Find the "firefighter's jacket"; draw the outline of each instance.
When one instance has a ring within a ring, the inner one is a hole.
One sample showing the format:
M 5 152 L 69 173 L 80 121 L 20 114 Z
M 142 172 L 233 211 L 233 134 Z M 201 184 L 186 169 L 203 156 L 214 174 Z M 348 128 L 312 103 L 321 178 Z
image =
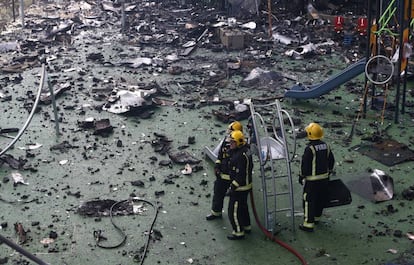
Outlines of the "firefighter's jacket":
M 222 142 L 217 158 L 215 162 L 215 168 L 216 172 L 220 174 L 220 178 L 224 179 L 225 180 L 230 180 L 230 175 L 229 177 L 230 169 L 230 164 L 229 166 L 230 160 L 230 155 L 232 151 L 230 148 L 230 144 L 224 139 Z
M 235 192 L 242 191 L 247 191 L 251 190 L 252 186 L 252 175 L 253 165 L 252 156 L 248 145 L 244 145 L 234 150 L 233 151 L 230 161 L 230 176 L 231 184 L 230 189 Z
M 327 144 L 321 140 L 311 140 L 305 148 L 301 163 L 301 169 L 300 182 L 303 178 L 307 181 L 313 181 L 318 180 L 325 179 L 329 178 L 329 174 L 332 172 L 334 165 L 335 161 L 334 156 L 328 144 Z

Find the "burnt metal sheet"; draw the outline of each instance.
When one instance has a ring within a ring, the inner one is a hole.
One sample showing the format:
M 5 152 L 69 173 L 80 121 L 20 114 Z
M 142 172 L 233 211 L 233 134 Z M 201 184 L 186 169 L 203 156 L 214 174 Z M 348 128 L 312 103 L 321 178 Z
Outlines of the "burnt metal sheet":
M 381 170 L 375 168 L 372 172 L 368 172 L 360 175 L 355 179 L 352 180 L 347 183 L 348 188 L 353 192 L 368 200 L 375 202 L 387 201 L 392 199 L 394 194 L 394 183 L 392 177 L 387 174 Z
M 394 140 L 390 139 L 386 139 L 378 142 L 358 145 L 352 149 L 359 152 L 383 164 L 388 166 L 392 166 L 408 161 L 414 160 L 414 152 L 405 145 Z

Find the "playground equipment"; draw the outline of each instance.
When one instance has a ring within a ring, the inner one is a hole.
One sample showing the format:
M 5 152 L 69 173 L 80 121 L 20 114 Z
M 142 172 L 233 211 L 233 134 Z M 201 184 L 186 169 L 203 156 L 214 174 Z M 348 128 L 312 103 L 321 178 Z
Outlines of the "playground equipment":
M 291 168 L 291 163 L 296 154 L 296 135 L 293 121 L 287 111 L 281 108 L 280 102 L 277 100 L 274 102 L 263 105 L 256 105 L 251 102 L 249 106 L 251 115 L 249 121 L 250 137 L 249 142 L 252 153 L 257 155 L 260 167 L 260 178 L 262 183 L 264 214 L 263 220 L 265 229 L 270 232 L 274 232 L 276 225 L 280 220 L 280 213 L 286 212 L 290 219 L 292 231 L 294 230 L 294 221 L 295 211 L 294 207 L 293 184 Z M 204 150 L 206 155 L 214 162 L 217 158 L 222 141 L 213 149 L 206 146 Z M 293 138 L 290 142 L 288 138 L 289 134 L 293 134 Z M 285 124 L 285 120 L 289 121 Z
M 293 121 L 287 111 L 281 108 L 280 103 L 277 99 L 274 103 L 264 105 L 250 104 L 251 117 L 249 122 L 251 126 L 251 136 L 250 147 L 253 153 L 257 154 L 260 165 L 260 177 L 262 182 L 264 213 L 264 224 L 267 230 L 273 232 L 280 217 L 278 213 L 287 212 L 291 219 L 292 232 L 295 228 L 294 223 L 295 208 L 294 210 L 293 181 L 291 167 L 291 163 L 296 153 L 296 135 Z M 264 118 L 266 113 L 272 113 L 273 117 L 269 120 Z M 293 140 L 289 143 L 288 138 L 288 132 L 293 133 Z M 285 124 L 286 119 L 289 123 Z
M 363 97 L 363 115 L 366 115 L 367 95 L 369 88 L 371 88 L 371 97 L 378 95 L 377 88 L 383 88 L 384 103 L 389 86 L 395 81 L 395 104 L 394 122 L 397 123 L 400 111 L 404 114 L 405 99 L 407 80 L 407 71 L 408 61 L 411 55 L 410 34 L 410 24 L 412 27 L 412 17 L 414 13 L 414 4 L 412 0 L 391 0 L 387 1 L 381 0 L 375 0 L 375 8 L 372 8 L 373 0 L 368 0 L 368 22 L 370 23 L 368 27 L 369 44 L 367 48 L 367 57 L 370 63 L 374 63 L 377 67 L 371 67 L 367 64 L 366 70 L 365 91 Z M 392 73 L 389 79 L 383 75 Z M 403 85 L 403 90 L 401 93 L 401 81 Z M 370 86 L 367 84 L 370 80 Z
M 379 95 L 384 98 L 384 103 L 382 115 L 383 120 L 387 93 L 391 85 L 395 85 L 395 112 L 394 121 L 398 123 L 398 115 L 405 112 L 404 108 L 406 99 L 407 71 L 412 50 L 410 42 L 414 25 L 412 18 L 414 14 L 414 0 L 367 0 L 368 12 L 367 17 L 361 17 L 357 19 L 356 30 L 361 38 L 365 36 L 367 44 L 367 48 L 365 58 L 353 64 L 319 84 L 313 85 L 308 87 L 301 84 L 294 86 L 283 95 L 288 98 L 304 99 L 315 98 L 329 92 L 355 77 L 365 72 L 365 87 L 360 111 L 364 117 L 367 111 L 368 93 L 370 90 L 372 99 Z M 334 30 L 337 32 L 345 31 L 346 18 L 337 15 L 333 20 Z M 371 100 L 372 108 L 375 100 Z M 403 91 L 401 91 L 401 84 L 403 84 Z
M 314 85 L 307 87 L 301 84 L 294 86 L 284 94 L 284 97 L 289 98 L 303 99 L 316 98 L 322 95 L 327 93 L 336 88 L 355 77 L 363 73 L 365 69 L 366 63 L 366 59 L 361 59 L 361 60 L 351 65 L 342 71 L 336 74 L 324 81 L 319 84 Z

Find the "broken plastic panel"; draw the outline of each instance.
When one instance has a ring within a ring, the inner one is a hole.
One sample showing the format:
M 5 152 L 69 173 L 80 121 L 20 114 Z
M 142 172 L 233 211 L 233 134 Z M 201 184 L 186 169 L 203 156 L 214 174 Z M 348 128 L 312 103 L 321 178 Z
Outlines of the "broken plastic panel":
M 285 157 L 285 150 L 283 145 L 284 144 L 279 141 L 271 137 L 264 137 L 260 139 L 262 158 L 263 159 L 269 158 L 274 159 L 281 159 Z
M 393 199 L 394 190 L 394 186 L 393 179 L 388 175 L 384 172 L 378 169 L 374 169 L 372 172 L 368 172 L 357 177 L 357 179 L 349 181 L 347 187 L 353 192 L 368 200 L 375 202 L 387 201 Z
M 214 149 L 210 149 L 210 148 L 206 146 L 204 149 L 205 154 L 214 162 L 217 160 L 218 154 L 221 147 L 225 139 L 224 137 L 216 146 Z

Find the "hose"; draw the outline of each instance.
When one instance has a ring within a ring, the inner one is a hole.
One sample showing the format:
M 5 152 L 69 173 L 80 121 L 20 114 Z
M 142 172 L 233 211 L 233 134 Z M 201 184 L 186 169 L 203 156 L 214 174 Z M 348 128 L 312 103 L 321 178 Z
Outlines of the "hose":
M 117 248 L 121 246 L 126 242 L 127 236 L 123 230 L 113 222 L 113 208 L 117 205 L 123 203 L 131 201 L 129 199 L 127 200 L 123 200 L 115 203 L 111 206 L 110 211 L 110 219 L 112 224 L 115 228 L 123 237 L 122 241 L 116 245 L 112 246 L 105 246 L 100 244 L 100 241 L 106 239 L 106 238 L 102 236 L 102 231 L 98 230 L 99 231 L 94 231 L 93 234 L 97 242 L 97 246 L 101 248 L 108 249 L 112 249 Z M 159 207 L 153 203 L 149 201 L 142 199 L 133 198 L 132 200 L 135 202 L 142 202 L 146 203 L 150 205 L 154 208 L 155 212 L 154 216 L 149 229 L 148 234 L 147 240 L 144 246 L 142 254 L 140 261 L 140 265 L 142 265 L 144 262 L 148 249 L 151 237 L 151 231 L 152 231 L 156 221 L 158 215 L 159 209 Z
M 250 195 L 251 203 L 256 223 L 265 235 L 268 238 L 281 246 L 286 249 L 294 255 L 300 260 L 301 264 L 306 265 L 308 264 L 302 255 L 291 246 L 285 242 L 280 240 L 276 237 L 262 225 L 259 219 L 256 209 L 254 201 L 253 191 L 251 189 Z
M 31 111 L 28 118 L 23 126 L 19 131 L 16 137 L 2 150 L 0 148 L 0 157 L 8 151 L 19 139 L 25 131 L 30 123 L 36 111 L 38 104 L 40 100 L 40 97 L 44 83 L 45 83 L 46 69 L 44 63 L 42 66 L 41 78 L 37 95 Z
M 95 231 L 93 233 L 98 247 L 106 249 L 112 249 L 117 248 L 121 246 L 126 242 L 127 236 L 123 230 L 118 226 L 115 223 L 113 219 L 113 208 L 117 205 L 126 202 L 128 202 L 128 200 L 124 200 L 117 202 L 112 205 L 109 212 L 110 214 L 110 220 L 112 224 L 115 228 L 122 236 L 123 238 L 121 242 L 115 245 L 111 246 L 107 246 L 100 244 L 100 243 L 101 240 L 105 240 L 106 238 L 102 236 L 102 232 L 101 230 Z
M 141 199 L 140 201 L 146 202 L 147 203 L 151 205 L 155 210 L 156 211 L 152 222 L 148 233 L 147 241 L 145 245 L 143 253 L 141 259 L 140 265 L 142 265 L 144 262 L 148 248 L 150 242 L 150 238 L 151 232 L 152 231 L 156 221 L 158 215 L 159 209 L 159 207 L 148 201 Z

